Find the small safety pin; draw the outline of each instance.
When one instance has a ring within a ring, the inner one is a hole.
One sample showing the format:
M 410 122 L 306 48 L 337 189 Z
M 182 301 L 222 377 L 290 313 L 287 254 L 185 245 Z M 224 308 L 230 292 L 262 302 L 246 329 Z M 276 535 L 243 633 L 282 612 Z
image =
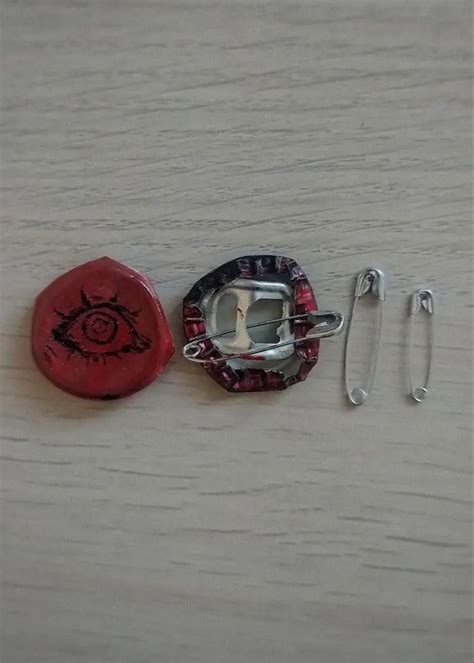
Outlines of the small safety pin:
M 256 349 L 250 349 L 246 351 L 217 358 L 198 358 L 202 350 L 201 343 L 235 333 L 235 329 L 228 330 L 214 334 L 198 338 L 183 346 L 182 353 L 185 359 L 198 363 L 220 363 L 235 359 L 242 358 L 246 359 L 250 356 L 263 354 L 267 351 L 312 340 L 338 335 L 342 332 L 344 324 L 344 316 L 340 313 L 325 311 L 315 311 L 304 314 L 290 316 L 248 325 L 246 329 L 251 329 L 292 320 L 296 322 L 309 323 L 318 329 L 303 337 L 260 347 Z
M 367 399 L 371 390 L 374 380 L 379 349 L 382 325 L 382 302 L 386 301 L 385 278 L 384 274 L 381 270 L 370 267 L 358 272 L 350 319 L 347 332 L 345 347 L 344 367 L 345 379 L 345 387 L 348 399 L 355 406 L 362 405 Z M 369 371 L 368 378 L 366 383 L 353 387 L 350 386 L 348 374 L 348 357 L 349 343 L 351 328 L 357 301 L 367 294 L 371 294 L 380 301 L 378 320 L 374 345 L 373 359 Z
M 415 291 L 410 298 L 410 317 L 408 333 L 408 375 L 410 387 L 410 395 L 418 404 L 426 399 L 428 392 L 432 366 L 434 347 L 434 323 L 433 319 L 434 309 L 434 299 L 432 290 L 422 288 Z M 429 326 L 428 361 L 425 377 L 424 385 L 415 387 L 413 383 L 412 374 L 411 358 L 412 350 L 412 331 L 414 322 L 414 318 L 419 312 L 425 310 L 430 319 Z

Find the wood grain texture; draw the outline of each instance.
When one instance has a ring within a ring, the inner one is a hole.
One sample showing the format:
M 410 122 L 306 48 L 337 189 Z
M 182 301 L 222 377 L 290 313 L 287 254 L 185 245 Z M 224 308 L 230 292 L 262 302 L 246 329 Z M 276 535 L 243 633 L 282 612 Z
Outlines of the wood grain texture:
M 471 4 L 463 0 L 300 0 L 245 1 L 241 0 L 8 0 L 2 7 L 2 182 L 3 186 L 2 385 L 2 663 L 465 663 L 471 659 L 471 435 L 472 431 L 471 298 Z M 319 364 L 306 383 L 280 394 L 228 396 L 198 368 L 176 357 L 159 383 L 123 402 L 101 404 L 74 399 L 50 386 L 35 369 L 29 353 L 29 326 L 34 295 L 60 272 L 99 255 L 110 255 L 148 274 L 156 284 L 179 344 L 181 299 L 198 277 L 221 262 L 251 251 L 271 251 L 293 256 L 307 270 L 322 307 L 348 311 L 354 273 L 372 262 L 385 269 L 389 283 L 381 357 L 374 391 L 367 406 L 354 411 L 345 406 L 341 383 L 343 338 L 324 341 Z M 432 397 L 420 407 L 410 406 L 404 395 L 403 363 L 407 297 L 419 285 L 429 285 L 437 292 L 437 350 Z

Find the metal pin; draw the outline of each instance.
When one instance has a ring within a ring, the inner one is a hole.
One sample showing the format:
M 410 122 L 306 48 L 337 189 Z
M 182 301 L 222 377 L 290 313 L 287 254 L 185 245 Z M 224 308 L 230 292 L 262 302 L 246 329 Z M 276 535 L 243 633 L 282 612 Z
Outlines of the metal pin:
M 415 291 L 410 298 L 410 315 L 408 334 L 408 376 L 410 388 L 410 395 L 418 404 L 426 399 L 428 392 L 432 366 L 434 347 L 434 323 L 433 319 L 434 309 L 434 300 L 432 290 L 422 288 Z M 423 386 L 414 386 L 412 375 L 411 357 L 412 349 L 412 332 L 414 321 L 414 317 L 424 309 L 429 317 L 428 362 Z
M 203 349 L 200 343 L 234 333 L 235 329 L 225 331 L 195 339 L 183 347 L 182 352 L 184 357 L 191 361 L 199 363 L 220 363 L 239 358 L 246 359 L 251 356 L 260 355 L 255 359 L 266 359 L 259 356 L 270 350 L 291 345 L 295 345 L 306 341 L 333 336 L 341 333 L 344 325 L 344 316 L 340 313 L 325 311 L 316 311 L 305 314 L 284 317 L 253 324 L 245 328 L 250 329 L 292 320 L 297 323 L 312 324 L 317 329 L 301 338 L 296 338 L 286 341 L 268 345 L 257 349 L 250 349 L 243 352 L 216 358 L 200 358 L 199 356 Z
M 344 364 L 345 382 L 345 387 L 348 398 L 352 405 L 356 406 L 361 405 L 366 401 L 370 393 L 374 380 L 379 349 L 382 325 L 382 302 L 386 301 L 385 278 L 384 274 L 381 270 L 370 267 L 358 272 L 349 324 L 346 338 Z M 351 387 L 348 375 L 348 362 L 350 333 L 357 301 L 367 294 L 370 294 L 379 300 L 379 313 L 376 331 L 376 338 L 374 344 L 373 357 L 366 383 Z

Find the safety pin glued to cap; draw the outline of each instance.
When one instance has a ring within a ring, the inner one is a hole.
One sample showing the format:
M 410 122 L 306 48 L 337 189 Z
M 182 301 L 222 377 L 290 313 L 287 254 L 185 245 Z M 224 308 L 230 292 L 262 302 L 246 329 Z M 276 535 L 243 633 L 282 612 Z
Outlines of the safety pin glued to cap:
M 367 399 L 371 390 L 374 381 L 382 327 L 382 304 L 386 299 L 385 278 L 384 274 L 380 269 L 369 267 L 358 273 L 357 278 L 350 319 L 347 332 L 345 348 L 344 366 L 345 380 L 345 387 L 348 398 L 352 405 L 357 406 L 363 404 Z M 379 312 L 373 351 L 372 361 L 369 369 L 367 381 L 363 384 L 351 387 L 348 374 L 349 344 L 351 328 L 357 301 L 367 294 L 370 294 L 379 300 Z
M 296 338 L 247 350 L 241 353 L 229 354 L 216 358 L 203 358 L 199 356 L 203 349 L 203 342 L 208 341 L 235 333 L 235 329 L 228 330 L 195 339 L 183 346 L 182 353 L 185 358 L 196 363 L 210 364 L 226 362 L 232 359 L 246 359 L 255 355 L 255 359 L 264 359 L 264 353 L 274 349 L 306 342 L 312 340 L 325 338 L 340 334 L 344 325 L 344 317 L 341 313 L 328 311 L 315 311 L 307 313 L 289 316 L 247 325 L 246 330 L 287 321 L 312 325 L 315 329 L 301 338 Z
M 408 376 L 410 388 L 410 395 L 418 404 L 426 399 L 428 393 L 432 366 L 434 349 L 434 323 L 433 319 L 434 309 L 434 299 L 432 290 L 422 288 L 415 291 L 410 298 L 410 316 L 408 334 Z M 412 375 L 412 332 L 415 316 L 423 310 L 427 313 L 429 320 L 428 361 L 423 385 L 414 386 Z

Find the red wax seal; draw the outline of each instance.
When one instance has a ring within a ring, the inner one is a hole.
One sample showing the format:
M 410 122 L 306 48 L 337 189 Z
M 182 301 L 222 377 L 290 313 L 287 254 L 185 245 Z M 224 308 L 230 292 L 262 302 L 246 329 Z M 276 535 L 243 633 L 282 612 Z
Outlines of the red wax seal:
M 75 395 L 87 398 L 110 400 L 129 395 L 145 387 L 158 377 L 174 353 L 172 337 L 161 305 L 149 279 L 135 270 L 107 257 L 103 257 L 74 268 L 53 281 L 37 298 L 34 310 L 32 328 L 32 350 L 35 361 L 44 375 L 60 388 Z

